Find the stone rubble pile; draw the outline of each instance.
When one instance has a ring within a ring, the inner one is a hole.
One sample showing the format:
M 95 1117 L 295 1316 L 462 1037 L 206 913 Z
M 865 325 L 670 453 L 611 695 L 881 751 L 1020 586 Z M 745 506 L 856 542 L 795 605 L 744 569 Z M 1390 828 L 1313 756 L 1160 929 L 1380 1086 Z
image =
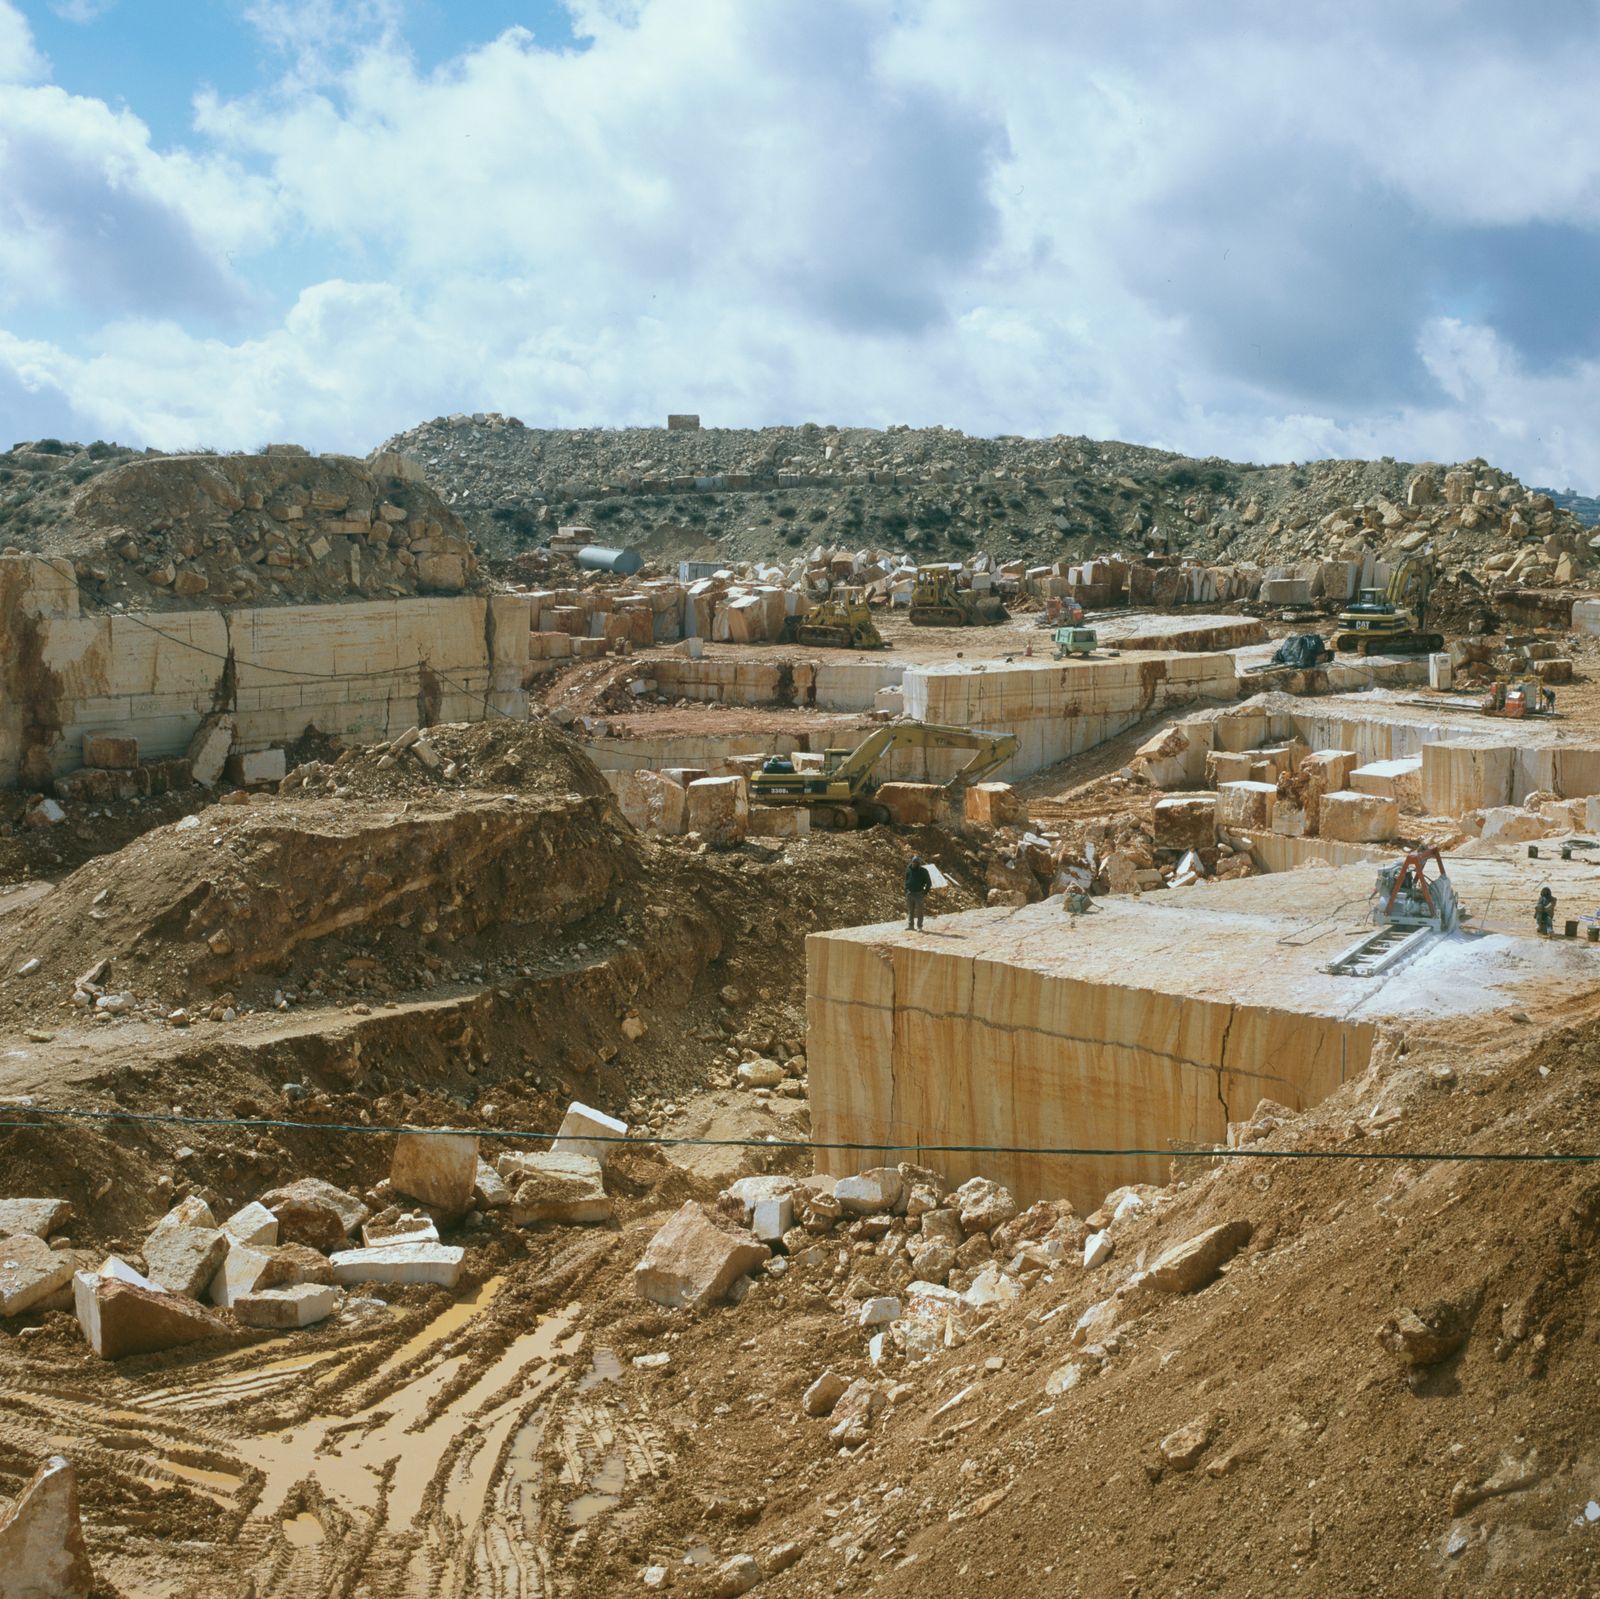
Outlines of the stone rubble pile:
M 947 428 L 877 430 L 814 425 L 760 429 L 539 430 L 493 412 L 436 418 L 388 441 L 384 449 L 412 456 L 487 544 L 526 545 L 579 513 L 604 545 L 634 544 L 653 534 L 716 543 L 724 560 L 814 540 L 819 527 L 835 539 L 859 545 L 863 532 L 895 541 L 920 559 L 961 558 L 975 546 L 1021 545 L 1032 568 L 1059 556 L 1079 563 L 1085 546 L 1190 553 L 1202 567 L 1225 563 L 1318 582 L 1305 563 L 1390 558 L 1432 540 L 1442 561 L 1495 576 L 1532 553 L 1516 580 L 1562 582 L 1581 574 L 1591 535 L 1571 510 L 1476 459 L 1457 466 L 1335 460 L 1270 467 L 1192 460 L 1135 446 L 1075 438 L 973 438 Z
M 628 1137 L 627 1123 L 574 1102 L 548 1152 L 502 1154 L 493 1168 L 480 1157 L 477 1134 L 419 1129 L 397 1135 L 389 1176 L 364 1200 L 318 1178 L 306 1177 L 266 1192 L 220 1223 L 203 1197 L 185 1196 L 155 1223 L 133 1263 L 115 1254 L 102 1257 L 71 1247 L 71 1205 L 55 1199 L 0 1198 L 0 1318 L 54 1310 L 72 1311 L 90 1348 L 104 1360 L 151 1353 L 225 1335 L 236 1326 L 282 1331 L 312 1326 L 340 1313 L 348 1287 L 423 1283 L 453 1290 L 464 1270 L 465 1248 L 441 1242 L 441 1228 L 481 1225 L 485 1211 L 504 1211 L 511 1225 L 610 1223 L 616 1212 L 604 1185 L 604 1165 L 617 1144 Z
M 107 607 L 118 602 L 139 609 L 167 609 L 177 603 L 246 604 L 462 593 L 481 586 L 477 560 L 467 531 L 408 459 L 380 454 L 367 461 L 273 445 L 257 456 L 141 456 L 91 476 L 71 498 L 63 542 L 86 602 Z

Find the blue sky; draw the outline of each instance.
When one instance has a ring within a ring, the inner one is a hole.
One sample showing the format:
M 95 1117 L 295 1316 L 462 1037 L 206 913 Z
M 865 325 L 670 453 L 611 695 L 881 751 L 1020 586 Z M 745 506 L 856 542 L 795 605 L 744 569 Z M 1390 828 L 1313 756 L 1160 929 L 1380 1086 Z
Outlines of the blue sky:
M 1025 0 L 198 0 L 0 0 L 0 440 L 54 434 L 180 447 L 251 447 L 273 439 L 362 452 L 421 418 L 454 410 L 507 410 L 535 426 L 659 422 L 668 410 L 697 409 L 710 424 L 944 422 L 976 432 L 1079 433 L 1267 461 L 1340 454 L 1450 460 L 1481 454 L 1536 481 L 1600 490 L 1600 140 L 1593 138 L 1593 84 L 1600 79 L 1600 0 L 1408 0 L 1196 8 L 1170 0 L 1052 8 Z

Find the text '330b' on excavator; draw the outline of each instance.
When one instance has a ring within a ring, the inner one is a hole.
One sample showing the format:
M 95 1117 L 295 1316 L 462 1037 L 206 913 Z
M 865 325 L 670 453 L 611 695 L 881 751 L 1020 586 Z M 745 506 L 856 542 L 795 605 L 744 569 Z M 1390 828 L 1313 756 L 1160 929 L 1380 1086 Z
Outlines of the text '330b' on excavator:
M 856 827 L 861 822 L 888 822 L 888 811 L 870 798 L 880 783 L 875 774 L 879 761 L 896 748 L 973 750 L 973 757 L 944 786 L 964 789 L 999 768 L 1019 747 L 1016 735 L 914 722 L 887 725 L 876 730 L 852 750 L 832 749 L 825 751 L 820 769 L 798 769 L 790 757 L 771 756 L 750 779 L 751 798 L 766 805 L 802 805 L 810 809 L 815 823 L 840 829 Z

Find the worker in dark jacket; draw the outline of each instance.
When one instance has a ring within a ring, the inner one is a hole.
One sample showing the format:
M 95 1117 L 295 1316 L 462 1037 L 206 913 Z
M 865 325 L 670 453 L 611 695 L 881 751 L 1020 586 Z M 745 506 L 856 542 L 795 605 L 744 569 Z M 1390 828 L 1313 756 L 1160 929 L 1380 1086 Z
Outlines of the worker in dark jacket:
M 1552 935 L 1556 901 L 1549 886 L 1545 886 L 1541 890 L 1536 902 L 1535 911 L 1536 928 L 1539 933 L 1546 935 Z
M 922 930 L 925 898 L 931 887 L 931 877 L 920 855 L 914 855 L 905 873 L 905 889 L 908 930 Z

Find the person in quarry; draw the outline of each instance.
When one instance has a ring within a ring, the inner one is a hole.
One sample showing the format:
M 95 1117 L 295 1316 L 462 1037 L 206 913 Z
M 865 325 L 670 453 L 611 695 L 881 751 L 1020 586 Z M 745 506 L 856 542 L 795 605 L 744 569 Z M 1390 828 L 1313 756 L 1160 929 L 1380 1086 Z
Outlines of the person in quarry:
M 1553 933 L 1553 923 L 1556 900 L 1547 884 L 1541 890 L 1535 905 L 1535 919 L 1537 932 L 1548 936 Z
M 925 898 L 931 887 L 931 877 L 920 855 L 913 855 L 906 871 L 904 883 L 905 889 L 908 930 L 922 930 Z

